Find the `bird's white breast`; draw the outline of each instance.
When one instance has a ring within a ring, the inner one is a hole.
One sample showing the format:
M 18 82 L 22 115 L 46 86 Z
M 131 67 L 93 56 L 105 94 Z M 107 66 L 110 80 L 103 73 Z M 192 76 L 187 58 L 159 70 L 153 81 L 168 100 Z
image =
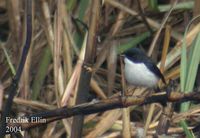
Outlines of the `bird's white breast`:
M 125 64 L 124 75 L 125 73 L 125 78 L 130 85 L 139 86 L 149 87 L 153 87 L 157 84 L 158 80 L 159 80 L 157 76 L 152 73 L 145 65 L 144 63 L 135 63 L 130 60 L 129 59 L 125 57 L 124 60 Z

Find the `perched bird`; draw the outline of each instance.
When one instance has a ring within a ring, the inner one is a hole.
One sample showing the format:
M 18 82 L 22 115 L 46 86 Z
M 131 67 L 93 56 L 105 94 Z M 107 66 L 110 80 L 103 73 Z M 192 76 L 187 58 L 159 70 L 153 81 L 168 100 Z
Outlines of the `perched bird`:
M 140 86 L 152 88 L 155 86 L 160 79 L 166 84 L 164 76 L 162 74 L 159 69 L 156 65 L 151 59 L 151 58 L 146 55 L 143 51 L 137 48 L 133 48 L 124 53 L 125 57 L 124 58 L 125 69 L 124 70 L 125 78 L 129 85 Z

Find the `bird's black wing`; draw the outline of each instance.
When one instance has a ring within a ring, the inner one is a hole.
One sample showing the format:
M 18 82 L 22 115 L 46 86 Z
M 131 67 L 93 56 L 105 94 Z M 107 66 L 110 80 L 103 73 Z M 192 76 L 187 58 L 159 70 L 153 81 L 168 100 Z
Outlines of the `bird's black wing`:
M 159 68 L 155 65 L 156 64 L 151 61 L 149 61 L 145 63 L 148 69 L 156 74 L 156 76 L 160 78 L 163 82 L 163 83 L 167 84 L 166 83 L 165 79 L 163 75 L 160 71 Z

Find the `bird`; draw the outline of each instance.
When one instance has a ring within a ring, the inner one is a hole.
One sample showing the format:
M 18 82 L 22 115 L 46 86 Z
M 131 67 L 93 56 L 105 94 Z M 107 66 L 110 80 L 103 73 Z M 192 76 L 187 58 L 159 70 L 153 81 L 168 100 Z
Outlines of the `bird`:
M 137 48 L 131 48 L 131 49 L 124 52 L 124 73 L 125 79 L 129 85 L 138 86 L 143 87 L 152 88 L 156 87 L 157 84 L 160 79 L 161 79 L 164 84 L 166 84 L 165 78 L 159 69 L 150 57 L 147 56 L 141 49 Z

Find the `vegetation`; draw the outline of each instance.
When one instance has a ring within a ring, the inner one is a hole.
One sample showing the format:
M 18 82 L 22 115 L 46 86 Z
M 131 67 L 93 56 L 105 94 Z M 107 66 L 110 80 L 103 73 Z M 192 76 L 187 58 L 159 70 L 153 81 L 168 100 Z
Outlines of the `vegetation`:
M 44 114 L 52 117 L 53 112 L 44 112 L 50 110 L 55 110 L 54 119 L 45 121 L 52 123 L 43 123 L 23 133 L 17 134 L 26 137 L 78 137 L 83 136 L 88 138 L 99 137 L 152 137 L 160 135 L 165 135 L 171 137 L 198 137 L 198 133 L 191 130 L 195 127 L 199 125 L 198 117 L 200 110 L 199 103 L 193 101 L 199 98 L 198 92 L 200 92 L 200 71 L 199 67 L 200 57 L 199 50 L 200 52 L 200 2 L 197 0 L 177 0 L 173 1 L 151 0 L 126 0 L 122 1 L 112 0 L 56 0 L 0 0 L 0 7 L 0 57 L 0 109 L 6 116 L 6 110 L 11 118 L 17 118 L 24 116 Z M 123 76 L 123 62 L 120 61 L 121 54 L 133 47 L 138 47 L 147 53 L 158 65 L 168 84 L 167 86 L 160 82 L 159 87 L 162 92 L 171 91 L 167 104 L 154 103 L 154 101 L 160 102 L 159 97 L 152 101 L 151 96 L 156 98 L 154 90 L 145 88 L 133 87 L 126 84 Z M 80 109 L 98 103 L 97 108 L 105 104 L 106 111 L 102 109 L 98 111 L 92 109 L 92 114 L 86 113 L 80 114 Z M 120 97 L 122 90 L 126 96 L 136 97 L 131 104 L 123 105 L 126 101 L 119 104 L 116 97 Z M 62 111 L 68 111 L 68 109 L 77 109 L 75 105 L 79 105 L 83 103 L 87 103 L 80 106 L 78 113 L 74 110 L 72 115 L 79 115 L 69 119 Z M 15 86 L 16 81 L 18 86 L 14 93 L 13 104 L 5 104 L 8 100 L 10 89 Z M 178 92 L 182 92 L 186 95 L 178 95 L 179 99 L 174 100 L 173 97 Z M 181 98 L 189 102 L 184 103 L 178 102 Z M 137 102 L 137 98 L 142 96 L 143 101 Z M 150 95 L 150 100 L 145 104 L 145 97 L 149 98 Z M 22 128 L 31 127 L 32 124 L 28 124 Z M 23 59 L 26 60 L 25 65 L 21 64 Z M 62 106 L 67 110 L 59 110 Z M 21 51 L 28 51 L 27 55 Z M 16 78 L 21 80 L 17 83 Z M 31 44 L 27 43 L 30 39 Z M 119 108 L 129 106 L 126 108 Z

